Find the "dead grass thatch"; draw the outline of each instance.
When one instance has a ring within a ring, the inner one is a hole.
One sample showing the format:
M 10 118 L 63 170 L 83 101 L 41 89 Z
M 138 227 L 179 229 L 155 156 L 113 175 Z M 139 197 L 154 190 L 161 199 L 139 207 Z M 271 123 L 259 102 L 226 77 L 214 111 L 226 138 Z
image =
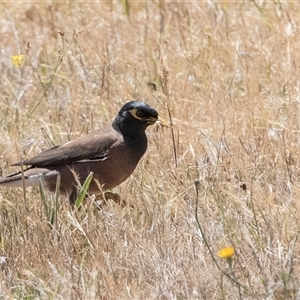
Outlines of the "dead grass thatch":
M 271 2 L 263 1 L 218 1 L 169 2 L 159 1 L 56 2 L 2 2 L 0 13 L 1 46 L 0 109 L 1 148 L 0 176 L 16 171 L 8 165 L 29 157 L 50 146 L 72 139 L 110 122 L 122 104 L 130 99 L 142 99 L 157 109 L 164 118 L 172 122 L 173 132 L 167 129 L 149 130 L 149 149 L 132 177 L 115 190 L 128 204 L 123 207 L 110 202 L 99 211 L 89 204 L 82 211 L 70 211 L 66 199 L 47 194 L 42 198 L 38 190 L 28 188 L 25 198 L 22 190 L 0 189 L 0 297 L 7 299 L 300 299 L 300 248 L 298 240 L 300 220 L 300 182 L 299 127 L 300 123 L 299 38 L 300 6 L 298 2 Z M 217 251 L 226 246 L 233 246 L 236 254 L 230 259 L 218 258 Z

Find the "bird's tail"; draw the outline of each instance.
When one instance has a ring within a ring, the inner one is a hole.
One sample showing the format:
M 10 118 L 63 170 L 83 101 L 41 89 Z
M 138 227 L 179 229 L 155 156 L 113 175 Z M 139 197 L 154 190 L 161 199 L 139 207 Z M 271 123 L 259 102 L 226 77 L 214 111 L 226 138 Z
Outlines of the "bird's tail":
M 40 182 L 43 177 L 43 174 L 49 171 L 48 169 L 35 168 L 31 168 L 24 171 L 25 172 L 20 172 L 8 175 L 7 177 L 0 178 L 0 186 L 13 187 L 21 187 L 26 186 L 24 187 L 35 186 L 39 186 Z

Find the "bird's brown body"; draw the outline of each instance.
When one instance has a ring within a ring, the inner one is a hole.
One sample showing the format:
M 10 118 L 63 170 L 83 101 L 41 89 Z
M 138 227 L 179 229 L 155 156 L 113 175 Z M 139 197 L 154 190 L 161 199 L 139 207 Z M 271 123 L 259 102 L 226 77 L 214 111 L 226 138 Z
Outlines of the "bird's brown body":
M 57 175 L 60 174 L 60 191 L 68 196 L 72 204 L 76 200 L 78 184 L 83 184 L 90 172 L 93 172 L 93 178 L 89 188 L 89 193 L 99 193 L 113 188 L 123 182 L 131 175 L 147 148 L 147 137 L 144 130 L 150 125 L 155 123 L 158 119 L 158 114 L 154 109 L 142 102 L 133 101 L 124 105 L 117 116 L 112 125 L 100 129 L 85 136 L 47 150 L 30 159 L 14 165 L 26 165 L 30 167 L 23 172 L 10 175 L 4 178 L 0 179 L 0 186 L 17 187 L 22 187 L 24 180 L 26 186 L 36 186 L 42 183 L 50 192 L 56 191 Z

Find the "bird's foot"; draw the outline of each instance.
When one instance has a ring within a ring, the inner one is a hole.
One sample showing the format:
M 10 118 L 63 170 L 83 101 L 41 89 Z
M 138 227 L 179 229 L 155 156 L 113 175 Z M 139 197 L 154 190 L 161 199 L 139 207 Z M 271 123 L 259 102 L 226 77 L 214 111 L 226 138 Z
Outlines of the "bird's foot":
M 122 200 L 119 194 L 111 192 L 107 191 L 109 192 L 103 192 L 105 193 L 96 196 L 95 201 L 96 204 L 98 208 L 102 208 L 109 200 L 113 200 L 116 203 L 123 207 L 124 205 L 125 207 L 126 203 L 123 199 Z

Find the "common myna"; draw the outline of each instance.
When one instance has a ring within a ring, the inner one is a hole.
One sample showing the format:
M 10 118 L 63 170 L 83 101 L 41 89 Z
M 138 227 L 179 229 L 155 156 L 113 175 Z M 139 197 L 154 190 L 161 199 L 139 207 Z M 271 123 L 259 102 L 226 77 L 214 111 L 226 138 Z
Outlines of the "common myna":
M 97 194 L 111 189 L 122 183 L 131 175 L 147 148 L 147 137 L 145 133 L 146 128 L 160 120 L 164 122 L 159 116 L 156 110 L 144 103 L 139 101 L 132 101 L 125 104 L 121 109 L 111 125 L 93 132 L 87 135 L 68 142 L 62 145 L 51 148 L 30 159 L 14 164 L 14 166 L 27 166 L 27 169 L 22 172 L 12 174 L 0 179 L 0 186 L 14 187 L 31 186 L 38 186 L 42 183 L 45 188 L 52 192 L 56 191 L 57 175 L 60 174 L 60 192 L 68 196 L 71 203 L 74 204 L 76 200 L 78 192 L 78 183 L 82 184 L 90 173 L 93 172 L 93 178 L 89 188 L 88 192 Z

